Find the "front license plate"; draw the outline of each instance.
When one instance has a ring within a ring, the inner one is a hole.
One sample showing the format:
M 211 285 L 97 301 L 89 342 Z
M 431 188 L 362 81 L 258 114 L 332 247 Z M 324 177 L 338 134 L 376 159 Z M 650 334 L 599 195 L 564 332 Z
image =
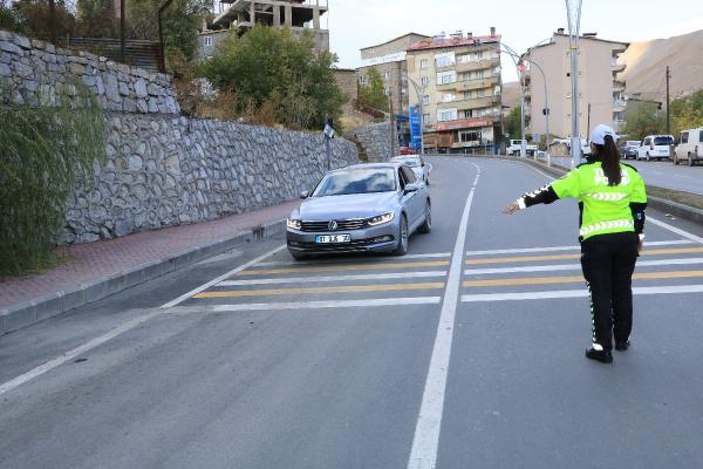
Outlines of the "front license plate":
M 315 242 L 319 244 L 346 243 L 348 243 L 352 240 L 350 234 L 335 234 L 333 235 L 317 235 L 315 238 Z

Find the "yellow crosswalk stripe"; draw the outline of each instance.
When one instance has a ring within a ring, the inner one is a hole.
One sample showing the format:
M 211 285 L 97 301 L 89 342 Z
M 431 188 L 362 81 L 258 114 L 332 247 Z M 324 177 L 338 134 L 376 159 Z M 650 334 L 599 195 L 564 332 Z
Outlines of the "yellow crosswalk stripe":
M 194 295 L 193 298 L 200 299 L 249 297 L 291 295 L 330 293 L 350 293 L 403 291 L 420 290 L 440 289 L 444 288 L 444 282 L 427 282 L 426 283 L 369 285 L 349 286 L 311 287 L 303 288 L 283 288 L 260 290 L 242 290 L 212 291 L 204 292 Z
M 314 267 L 303 266 L 294 268 L 285 268 L 261 270 L 254 269 L 241 271 L 238 275 L 269 275 L 295 273 L 318 272 L 336 272 L 349 271 L 372 270 L 387 270 L 385 269 L 428 267 L 449 266 L 449 260 L 441 260 L 439 261 L 405 262 L 383 263 L 375 263 Z
M 554 260 L 579 259 L 581 254 L 561 254 L 557 255 L 529 256 L 505 257 L 498 257 L 471 259 L 465 260 L 466 264 L 470 265 L 491 264 L 517 262 L 547 261 Z M 678 254 L 697 253 L 703 252 L 703 247 L 698 247 L 694 248 L 676 248 L 643 250 L 642 256 Z
M 529 285 L 556 284 L 567 283 L 586 282 L 582 275 L 576 276 L 529 277 L 482 280 L 471 280 L 462 282 L 464 287 L 506 286 Z M 695 270 L 693 271 L 646 272 L 633 274 L 633 279 L 639 280 L 658 279 L 692 278 L 703 277 L 703 270 Z

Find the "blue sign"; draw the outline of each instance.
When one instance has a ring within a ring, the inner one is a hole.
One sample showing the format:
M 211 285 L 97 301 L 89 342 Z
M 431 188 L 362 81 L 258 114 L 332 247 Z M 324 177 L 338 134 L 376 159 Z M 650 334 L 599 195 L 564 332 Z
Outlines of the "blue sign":
M 418 106 L 411 106 L 409 109 L 410 133 L 410 140 L 409 144 L 410 148 L 417 149 L 421 148 L 422 132 L 421 119 L 422 119 L 420 107 Z

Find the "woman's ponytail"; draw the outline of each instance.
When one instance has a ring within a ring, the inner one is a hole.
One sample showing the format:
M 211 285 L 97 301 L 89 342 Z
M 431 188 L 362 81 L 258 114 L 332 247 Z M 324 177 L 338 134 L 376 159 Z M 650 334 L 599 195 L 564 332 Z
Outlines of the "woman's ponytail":
M 606 135 L 604 138 L 604 145 L 596 145 L 600 158 L 605 176 L 608 178 L 608 185 L 612 186 L 620 184 L 622 176 L 619 162 L 620 160 L 620 155 L 612 135 Z

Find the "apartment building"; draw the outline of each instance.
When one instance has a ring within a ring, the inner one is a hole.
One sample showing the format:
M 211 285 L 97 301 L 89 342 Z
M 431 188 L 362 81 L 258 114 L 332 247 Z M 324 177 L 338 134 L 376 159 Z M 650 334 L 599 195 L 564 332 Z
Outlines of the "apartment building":
M 549 43 L 531 49 L 523 55 L 526 67 L 525 86 L 526 116 L 529 121 L 528 134 L 546 135 L 547 117 L 544 111 L 549 106 L 548 122 L 550 134 L 563 138 L 570 138 L 572 129 L 571 116 L 572 112 L 571 61 L 569 35 L 559 28 Z M 578 74 L 579 106 L 579 129 L 581 137 L 588 137 L 589 128 L 596 124 L 606 124 L 614 127 L 623 122 L 626 105 L 625 94 L 625 81 L 619 78 L 619 74 L 626 68 L 618 59 L 630 44 L 597 38 L 596 33 L 588 33 L 580 37 L 579 42 Z
M 362 62 L 358 70 L 360 86 L 368 83 L 368 75 L 370 70 L 375 68 L 384 80 L 386 91 L 390 98 L 394 112 L 407 114 L 408 108 L 408 89 L 406 52 L 411 45 L 429 36 L 415 33 L 409 33 L 380 44 L 360 49 Z
M 443 152 L 464 152 L 476 147 L 486 148 L 495 145 L 501 138 L 501 100 L 502 88 L 500 62 L 500 37 L 492 26 L 489 35 L 477 36 L 459 31 L 449 35 L 444 34 L 420 40 L 407 50 L 407 72 L 413 88 L 409 94 L 409 106 L 421 106 L 425 149 Z
M 200 40 L 198 52 L 200 58 L 212 57 L 216 52 L 217 45 L 228 33 L 230 29 L 235 29 L 242 35 L 256 25 L 262 25 L 274 27 L 288 27 L 294 34 L 306 31 L 312 31 L 315 42 L 315 50 L 320 51 L 329 51 L 329 30 L 322 28 L 322 16 L 329 11 L 327 0 L 219 0 L 215 7 L 216 15 L 211 24 L 205 26 L 199 35 Z

